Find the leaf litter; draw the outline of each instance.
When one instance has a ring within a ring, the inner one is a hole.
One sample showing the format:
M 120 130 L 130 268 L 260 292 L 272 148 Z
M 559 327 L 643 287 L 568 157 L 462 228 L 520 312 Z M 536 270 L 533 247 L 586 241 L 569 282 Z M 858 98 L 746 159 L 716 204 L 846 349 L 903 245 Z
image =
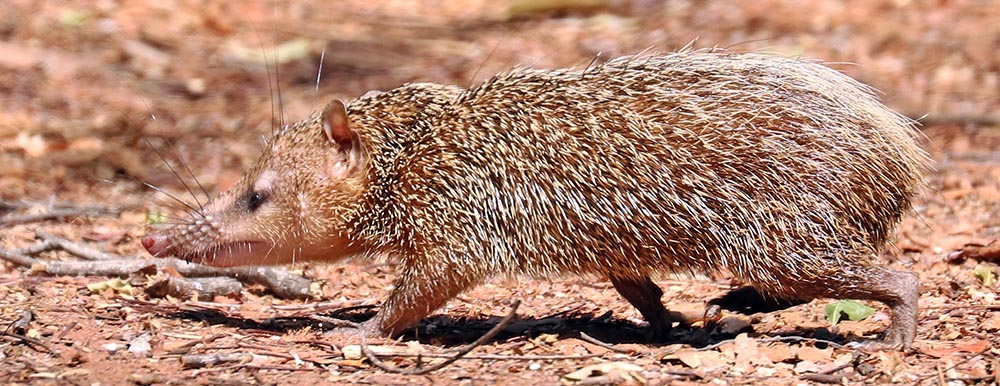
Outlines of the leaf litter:
M 345 98 L 411 81 L 432 81 L 467 85 L 517 64 L 555 68 L 647 49 L 666 51 L 687 45 L 744 47 L 860 65 L 837 68 L 882 90 L 888 103 L 908 115 L 924 118 L 928 149 L 938 162 L 924 195 L 896 234 L 895 247 L 880 262 L 913 268 L 921 277 L 921 308 L 915 352 L 861 352 L 842 346 L 849 340 L 872 337 L 887 325 L 887 311 L 878 304 L 869 317 L 831 323 L 823 310 L 837 300 L 823 300 L 763 314 L 722 313 L 710 319 L 698 310 L 732 286 L 717 279 L 663 279 L 664 301 L 680 310 L 686 325 L 676 327 L 677 342 L 654 346 L 641 342 L 641 317 L 606 284 L 578 278 L 497 280 L 461 295 L 400 340 L 375 340 L 369 345 L 391 368 L 414 369 L 448 358 L 496 325 L 517 298 L 523 304 L 509 326 L 447 367 L 420 377 L 376 369 L 360 350 L 359 342 L 309 315 L 364 320 L 387 292 L 393 268 L 380 263 L 337 265 L 301 264 L 291 268 L 312 279 L 306 299 L 283 299 L 261 284 L 246 285 L 237 295 L 199 298 L 187 292 L 153 296 L 143 292 L 155 279 L 144 274 L 69 276 L 43 275 L 45 264 L 85 262 L 63 248 L 29 254 L 39 266 L 0 263 L 0 380 L 7 382 L 136 383 L 298 383 L 302 382 L 623 384 L 780 383 L 998 383 L 1000 319 L 996 265 L 1000 191 L 999 77 L 992 24 L 1000 14 L 996 4 L 970 2 L 820 1 L 791 7 L 781 2 L 634 2 L 624 7 L 602 2 L 565 2 L 512 12 L 518 2 L 347 2 L 331 10 L 312 0 L 276 8 L 269 2 L 248 1 L 237 8 L 223 3 L 178 2 L 168 9 L 148 3 L 12 3 L 0 18 L 0 99 L 0 165 L 0 248 L 14 252 L 36 245 L 39 231 L 106 253 L 137 257 L 145 220 L 171 221 L 170 198 L 144 189 L 133 179 L 149 182 L 183 198 L 182 188 L 150 150 L 152 146 L 184 159 L 212 192 L 224 189 L 257 155 L 261 137 L 274 128 L 268 77 L 279 78 L 285 122 L 303 116 L 332 97 Z M 899 25 L 933 34 L 900 33 Z

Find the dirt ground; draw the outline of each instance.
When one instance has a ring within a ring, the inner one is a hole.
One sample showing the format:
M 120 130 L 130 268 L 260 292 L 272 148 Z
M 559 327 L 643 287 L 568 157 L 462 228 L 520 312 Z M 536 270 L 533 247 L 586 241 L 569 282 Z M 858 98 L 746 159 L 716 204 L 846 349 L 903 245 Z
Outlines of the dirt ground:
M 262 138 L 278 125 L 300 119 L 332 98 L 346 98 L 416 80 L 468 86 L 516 65 L 550 68 L 574 66 L 645 50 L 667 52 L 687 46 L 753 50 L 818 59 L 882 91 L 886 104 L 923 122 L 927 148 L 937 163 L 926 190 L 896 233 L 894 251 L 881 257 L 885 264 L 920 274 L 921 306 L 916 344 L 913 352 L 859 352 L 841 344 L 877 334 L 888 325 L 888 311 L 879 304 L 869 318 L 830 325 L 823 313 L 829 298 L 773 312 L 747 315 L 725 311 L 715 319 L 677 328 L 675 343 L 656 345 L 641 343 L 641 317 L 605 282 L 591 278 L 497 279 L 459 296 L 401 339 L 370 342 L 387 366 L 401 371 L 433 365 L 491 329 L 520 300 L 516 318 L 501 332 L 453 364 L 423 376 L 376 368 L 358 349 L 359 342 L 308 315 L 366 318 L 389 291 L 393 270 L 388 264 L 300 264 L 289 268 L 314 280 L 310 300 L 285 300 L 259 285 L 207 300 L 152 295 L 145 290 L 172 273 L 142 271 L 109 288 L 110 276 L 45 275 L 43 266 L 0 261 L 0 384 L 294 384 L 321 383 L 424 384 L 701 384 L 920 383 L 948 385 L 1000 383 L 1000 289 L 996 256 L 956 261 L 954 252 L 970 244 L 990 244 L 1000 226 L 1000 3 L 978 1 L 628 1 L 382 1 L 208 2 L 179 0 L 154 2 L 7 0 L 0 21 L 0 248 L 15 251 L 50 233 L 110 253 L 149 259 L 139 242 L 151 218 L 183 209 L 144 182 L 186 199 L 191 197 L 160 157 L 186 165 L 210 193 L 231 185 L 257 157 Z M 727 277 L 661 279 L 668 308 L 699 318 L 707 302 L 733 288 Z M 63 250 L 36 253 L 39 261 L 79 261 Z M 69 213 L 31 219 L 62 209 Z

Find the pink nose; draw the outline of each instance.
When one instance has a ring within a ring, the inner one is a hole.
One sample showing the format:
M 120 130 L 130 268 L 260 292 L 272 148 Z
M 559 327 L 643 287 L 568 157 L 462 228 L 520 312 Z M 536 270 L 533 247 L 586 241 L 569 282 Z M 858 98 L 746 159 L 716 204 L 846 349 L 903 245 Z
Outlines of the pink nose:
M 146 250 L 152 255 L 156 257 L 160 257 L 162 252 L 166 249 L 167 245 L 164 235 L 153 233 L 145 235 L 141 240 L 141 243 Z

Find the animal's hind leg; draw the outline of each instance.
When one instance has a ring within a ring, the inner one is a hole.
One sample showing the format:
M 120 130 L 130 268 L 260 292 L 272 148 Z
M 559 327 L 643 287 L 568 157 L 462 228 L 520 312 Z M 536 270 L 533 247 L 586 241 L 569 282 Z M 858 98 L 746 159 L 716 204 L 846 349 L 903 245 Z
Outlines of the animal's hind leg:
M 648 276 L 634 277 L 609 276 L 611 281 L 617 291 L 636 308 L 649 324 L 646 333 L 646 338 L 651 341 L 663 341 L 668 337 L 671 327 L 671 322 L 669 313 L 661 301 L 662 291 Z
M 878 266 L 840 266 L 837 270 L 826 275 L 817 276 L 811 283 L 807 283 L 814 297 L 875 300 L 885 303 L 892 311 L 891 324 L 884 334 L 884 340 L 865 342 L 861 346 L 871 349 L 907 349 L 911 347 L 916 333 L 919 290 L 918 276 L 912 272 L 897 271 Z

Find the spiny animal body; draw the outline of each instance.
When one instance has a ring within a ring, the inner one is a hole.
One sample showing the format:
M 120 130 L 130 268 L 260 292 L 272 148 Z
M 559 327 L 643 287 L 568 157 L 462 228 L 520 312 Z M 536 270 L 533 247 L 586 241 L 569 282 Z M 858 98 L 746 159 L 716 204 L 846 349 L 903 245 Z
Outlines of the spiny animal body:
M 365 329 L 370 336 L 398 334 L 461 292 L 495 275 L 545 276 L 575 274 L 604 276 L 646 318 L 655 337 L 670 330 L 669 316 L 660 299 L 662 292 L 649 277 L 658 273 L 703 273 L 726 271 L 774 298 L 805 300 L 821 297 L 869 299 L 886 303 L 892 310 L 892 323 L 879 347 L 909 347 L 915 335 L 918 289 L 917 276 L 873 263 L 919 187 L 929 162 L 911 121 L 884 107 L 867 87 L 819 63 L 758 54 L 687 50 L 673 54 L 623 57 L 580 70 L 513 69 L 472 88 L 420 83 L 364 95 L 345 104 L 335 100 L 324 111 L 273 134 L 258 162 L 240 182 L 179 224 L 168 225 L 144 237 L 143 244 L 154 256 L 176 255 L 189 260 L 219 266 L 277 264 L 300 260 L 338 261 L 348 257 L 388 255 L 400 263 L 392 292 Z

